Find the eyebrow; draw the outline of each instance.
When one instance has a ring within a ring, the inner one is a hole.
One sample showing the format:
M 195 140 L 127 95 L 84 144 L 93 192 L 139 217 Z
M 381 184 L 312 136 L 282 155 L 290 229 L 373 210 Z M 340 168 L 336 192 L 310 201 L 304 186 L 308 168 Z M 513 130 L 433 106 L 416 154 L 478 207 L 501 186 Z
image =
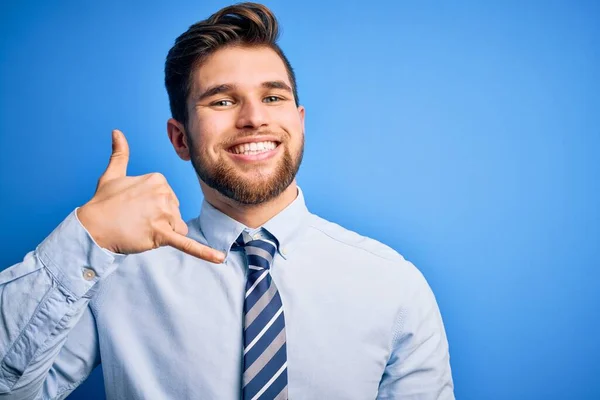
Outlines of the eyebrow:
M 218 94 L 234 91 L 238 88 L 235 84 L 221 84 L 210 87 L 206 90 L 197 96 L 195 101 L 199 102 L 207 98 L 214 96 Z M 276 81 L 267 81 L 262 83 L 261 86 L 262 88 L 271 89 L 277 89 L 284 90 L 292 94 L 292 89 L 284 81 L 278 80 Z
M 279 80 L 277 81 L 271 81 L 263 82 L 261 86 L 261 87 L 271 89 L 281 89 L 289 92 L 292 93 L 292 90 L 289 85 L 288 85 L 283 81 Z

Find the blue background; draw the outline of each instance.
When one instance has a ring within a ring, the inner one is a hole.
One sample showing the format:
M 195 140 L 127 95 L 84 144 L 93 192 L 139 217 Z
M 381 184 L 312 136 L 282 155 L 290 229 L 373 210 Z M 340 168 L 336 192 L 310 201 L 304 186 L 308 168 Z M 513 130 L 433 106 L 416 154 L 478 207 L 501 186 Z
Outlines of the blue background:
M 297 71 L 301 102 L 307 107 L 306 156 L 298 178 L 312 212 L 391 245 L 420 268 L 436 294 L 448 333 L 457 398 L 464 399 L 600 399 L 600 250 L 600 124 L 600 3 L 589 1 L 529 1 L 396 3 L 372 0 L 367 2 L 268 2 L 284 27 L 280 43 Z M 73 208 L 90 199 L 110 154 L 110 131 L 117 127 L 124 131 L 131 147 L 130 176 L 162 171 L 180 199 L 184 220 L 197 215 L 202 197 L 191 164 L 179 161 L 167 138 L 168 101 L 163 85 L 163 61 L 177 34 L 228 3 L 217 1 L 158 2 L 38 2 L 13 0 L 0 5 L 0 240 L 0 269 L 17 262 L 47 236 Z M 104 398 L 100 367 L 70 398 L 79 399 Z

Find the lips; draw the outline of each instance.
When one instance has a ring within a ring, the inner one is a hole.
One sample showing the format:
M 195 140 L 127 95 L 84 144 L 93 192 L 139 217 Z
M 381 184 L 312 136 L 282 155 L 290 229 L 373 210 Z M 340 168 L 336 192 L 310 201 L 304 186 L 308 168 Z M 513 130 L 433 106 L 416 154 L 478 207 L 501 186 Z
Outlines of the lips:
M 281 142 L 270 139 L 269 140 L 255 138 L 251 141 L 240 142 L 227 148 L 227 152 L 230 156 L 230 157 L 239 162 L 253 162 L 266 160 L 276 156 L 280 151 L 282 146 L 280 146 Z

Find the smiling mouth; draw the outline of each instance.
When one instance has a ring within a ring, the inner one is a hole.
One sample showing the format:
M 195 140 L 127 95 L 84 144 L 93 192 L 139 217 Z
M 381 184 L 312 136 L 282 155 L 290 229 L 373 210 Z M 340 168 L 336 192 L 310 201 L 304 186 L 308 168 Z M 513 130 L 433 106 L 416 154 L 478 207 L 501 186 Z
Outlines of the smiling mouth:
M 280 142 L 272 141 L 264 141 L 258 142 L 245 143 L 233 146 L 227 149 L 227 151 L 234 154 L 247 155 L 254 155 L 268 152 L 273 150 L 279 146 Z

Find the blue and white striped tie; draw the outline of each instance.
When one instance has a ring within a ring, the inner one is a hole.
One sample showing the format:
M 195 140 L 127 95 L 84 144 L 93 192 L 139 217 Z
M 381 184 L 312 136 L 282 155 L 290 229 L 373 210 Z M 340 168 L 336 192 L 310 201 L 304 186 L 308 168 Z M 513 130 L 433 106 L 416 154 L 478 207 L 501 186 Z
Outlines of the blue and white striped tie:
M 274 243 L 265 239 L 252 239 L 245 231 L 238 240 L 237 244 L 245 250 L 249 268 L 247 277 L 244 307 L 244 343 L 242 391 L 242 400 L 288 400 L 287 364 L 285 322 L 281 298 L 269 272 L 277 248 Z

